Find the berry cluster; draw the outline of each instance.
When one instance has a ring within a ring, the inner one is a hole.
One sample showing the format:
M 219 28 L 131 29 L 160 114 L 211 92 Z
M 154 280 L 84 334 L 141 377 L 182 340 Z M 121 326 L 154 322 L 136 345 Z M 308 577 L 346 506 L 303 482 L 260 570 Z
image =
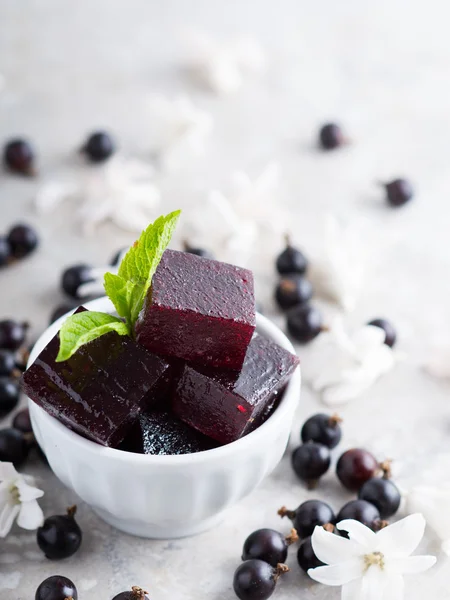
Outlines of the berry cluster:
M 64 576 L 57 575 L 49 577 L 40 584 L 36 591 L 35 600 L 78 600 L 78 594 L 76 586 L 71 580 Z M 124 591 L 116 595 L 112 600 L 149 600 L 147 592 L 137 586 L 133 586 L 130 591 Z
M 0 236 L 0 268 L 6 266 L 24 258 L 33 252 L 37 248 L 39 240 L 36 232 L 31 226 L 24 224 L 17 224 L 11 228 L 5 236 Z
M 242 555 L 243 563 L 235 570 L 233 585 L 235 593 L 240 600 L 265 600 L 271 596 L 281 575 L 289 571 L 288 567 L 284 564 L 287 558 L 289 546 L 298 541 L 297 531 L 293 528 L 287 537 L 275 530 L 265 528 L 253 532 L 244 543 Z
M 16 408 L 19 400 L 19 391 L 18 379 L 25 368 L 28 355 L 28 350 L 25 345 L 26 339 L 26 334 L 28 327 L 28 323 L 21 323 L 8 319 L 0 321 L 0 419 L 6 416 Z
M 276 269 L 281 277 L 275 289 L 275 299 L 279 307 L 286 312 L 287 328 L 291 336 L 300 343 L 306 343 L 314 339 L 323 330 L 323 321 L 322 314 L 314 307 L 309 304 L 313 294 L 312 284 L 305 277 L 308 266 L 308 260 L 301 251 L 293 246 L 287 237 L 286 247 L 276 259 Z
M 400 506 L 401 496 L 397 487 L 391 480 L 390 462 L 386 461 L 380 464 L 368 450 L 354 448 L 344 452 L 340 457 L 336 466 L 336 475 L 343 486 L 348 490 L 358 494 L 358 498 L 347 502 L 336 515 L 328 504 L 320 500 L 309 500 L 300 505 L 295 511 L 282 507 L 277 513 L 282 517 L 289 517 L 302 541 L 297 556 L 299 565 L 305 572 L 322 564 L 314 554 L 311 539 L 315 526 L 322 526 L 338 535 L 346 535 L 335 528 L 336 523 L 346 519 L 354 519 L 375 530 L 382 528 L 387 524 L 385 519 L 392 517 Z M 309 484 L 315 483 L 329 468 L 331 463 L 330 450 L 336 447 L 341 440 L 342 434 L 339 417 L 317 414 L 308 419 L 304 424 L 301 431 L 302 445 L 293 452 L 292 463 L 295 472 L 301 479 Z

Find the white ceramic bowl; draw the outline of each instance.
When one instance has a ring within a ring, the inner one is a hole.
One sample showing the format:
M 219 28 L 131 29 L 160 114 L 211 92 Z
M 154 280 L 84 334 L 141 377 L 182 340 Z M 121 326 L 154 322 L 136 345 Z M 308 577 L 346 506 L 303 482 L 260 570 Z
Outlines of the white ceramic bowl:
M 280 404 L 271 417 L 259 428 L 241 439 L 225 446 L 194 454 L 175 456 L 153 456 L 136 454 L 104 447 L 85 439 L 67 428 L 30 400 L 29 404 L 32 423 L 37 440 L 47 457 L 52 470 L 61 481 L 75 492 L 104 520 L 118 529 L 134 535 L 151 538 L 177 538 L 199 533 L 212 527 L 223 518 L 225 510 L 250 493 L 278 464 L 286 448 L 294 414 L 300 396 L 300 370 L 296 369 Z M 293 348 L 286 336 L 264 316 L 257 314 L 257 331 L 292 352 Z M 57 332 L 66 317 L 62 317 L 48 328 L 37 342 L 31 354 L 29 365 Z M 101 298 L 85 304 L 88 309 L 113 313 L 113 306 L 107 298 Z

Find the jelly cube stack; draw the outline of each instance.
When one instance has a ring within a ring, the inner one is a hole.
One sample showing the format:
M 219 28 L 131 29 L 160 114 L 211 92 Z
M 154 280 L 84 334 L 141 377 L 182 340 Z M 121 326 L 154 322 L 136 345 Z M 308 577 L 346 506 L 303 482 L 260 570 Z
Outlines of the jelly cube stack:
M 29 397 L 70 428 L 96 442 L 123 450 L 148 454 L 183 454 L 208 450 L 235 441 L 261 425 L 273 411 L 290 377 L 298 365 L 298 358 L 271 341 L 255 333 L 256 320 L 253 275 L 249 270 L 182 252 L 166 250 L 154 276 L 135 329 L 136 341 L 110 333 L 84 346 L 67 362 L 55 363 L 59 343 L 57 335 L 44 350 L 24 376 L 24 388 Z

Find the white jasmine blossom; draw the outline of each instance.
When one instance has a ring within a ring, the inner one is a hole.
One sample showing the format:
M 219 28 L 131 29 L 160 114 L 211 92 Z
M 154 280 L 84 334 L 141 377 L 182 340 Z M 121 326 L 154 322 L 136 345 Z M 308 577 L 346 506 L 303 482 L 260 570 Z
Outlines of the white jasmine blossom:
M 0 462 L 0 538 L 6 537 L 16 519 L 18 525 L 24 529 L 30 530 L 34 530 L 43 524 L 43 513 L 36 500 L 43 496 L 44 492 L 34 486 L 34 479 L 29 476 L 19 474 L 11 463 Z
M 215 40 L 206 34 L 199 32 L 190 32 L 187 36 L 187 50 L 188 54 L 187 67 L 194 80 L 216 94 L 227 94 L 235 92 L 240 88 L 248 76 L 260 73 L 265 69 L 265 56 L 262 47 L 254 37 L 248 36 L 241 36 L 225 42 Z
M 309 275 L 316 292 L 326 298 L 338 304 L 346 311 L 351 311 L 355 308 L 358 297 L 362 287 L 364 271 L 363 247 L 354 231 L 348 228 L 343 228 L 332 215 L 328 215 L 325 222 L 324 239 L 322 253 L 317 259 L 312 261 L 310 266 Z
M 337 318 L 331 325 L 329 330 L 322 332 L 312 345 L 310 354 L 304 360 L 304 374 L 313 389 L 321 394 L 322 401 L 329 406 L 345 403 L 359 396 L 369 388 L 382 375 L 388 372 L 394 365 L 396 361 L 396 356 L 392 349 L 384 343 L 385 333 L 381 328 L 369 325 L 365 325 L 352 334 L 346 332 L 341 318 Z
M 76 201 L 78 205 L 78 214 L 84 234 L 92 234 L 98 225 L 106 221 L 110 221 L 119 227 L 128 231 L 137 232 L 145 228 L 149 222 L 155 218 L 160 201 L 160 191 L 153 179 L 154 169 L 151 165 L 136 159 L 130 159 L 115 155 L 103 165 L 83 167 L 77 175 L 65 180 L 50 180 L 39 189 L 35 198 L 35 206 L 40 213 L 47 213 L 55 209 L 61 203 L 70 200 Z
M 441 541 L 441 546 L 442 550 L 446 555 L 450 556 L 450 520 L 446 517 L 450 503 L 450 483 L 448 482 L 438 486 L 426 485 L 414 486 L 406 495 L 406 507 L 408 511 L 421 512 L 424 516 L 428 524 L 436 535 Z
M 404 587 L 403 576 L 407 574 L 421 573 L 432 567 L 436 561 L 435 556 L 410 556 L 418 546 L 423 536 L 426 524 L 424 517 L 420 514 L 413 514 L 375 533 L 369 528 L 355 520 L 345 520 L 337 524 L 338 529 L 348 531 L 349 539 L 327 532 L 323 527 L 316 526 L 312 536 L 312 544 L 315 556 L 326 565 L 308 570 L 308 575 L 314 580 L 326 585 L 335 586 L 342 586 L 341 600 L 402 600 Z
M 213 119 L 209 113 L 196 107 L 187 96 L 182 96 L 172 99 L 159 95 L 151 97 L 150 108 L 154 125 L 153 138 L 153 148 L 163 168 L 167 169 L 176 168 L 184 164 L 187 160 L 201 156 L 205 153 L 205 143 L 213 128 Z

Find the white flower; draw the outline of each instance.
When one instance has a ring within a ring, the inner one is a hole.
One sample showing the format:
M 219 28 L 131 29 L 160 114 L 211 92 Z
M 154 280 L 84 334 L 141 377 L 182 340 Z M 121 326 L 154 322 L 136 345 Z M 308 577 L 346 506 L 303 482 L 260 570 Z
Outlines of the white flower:
M 422 512 L 428 524 L 442 543 L 441 547 L 444 553 L 450 556 L 450 520 L 446 517 L 450 503 L 450 483 L 445 483 L 439 486 L 423 485 L 413 487 L 406 495 L 406 507 L 408 511 Z
M 128 231 L 140 232 L 155 218 L 160 199 L 160 192 L 153 180 L 154 168 L 149 164 L 138 160 L 115 156 L 102 165 L 96 166 L 87 166 L 80 170 L 78 176 L 59 181 L 51 180 L 43 185 L 38 192 L 35 199 L 35 206 L 40 213 L 52 212 L 61 202 L 72 200 L 78 203 L 78 214 L 85 234 L 92 234 L 101 222 L 110 221 L 119 227 Z
M 243 85 L 246 76 L 261 73 L 265 68 L 265 58 L 263 49 L 255 38 L 248 36 L 241 36 L 226 42 L 220 42 L 201 32 L 190 32 L 187 36 L 187 51 L 188 55 L 187 66 L 194 80 L 217 94 L 226 94 L 235 92 Z
M 0 538 L 6 537 L 16 519 L 19 526 L 28 530 L 34 530 L 43 524 L 43 513 L 36 500 L 43 496 L 44 492 L 34 486 L 34 480 L 32 477 L 19 474 L 11 463 L 0 462 Z
M 349 311 L 353 310 L 362 287 L 364 271 L 363 246 L 357 237 L 356 232 L 348 228 L 343 228 L 332 215 L 328 215 L 325 222 L 324 242 L 321 256 L 311 262 L 309 273 L 310 278 L 317 293 L 339 304 L 344 310 Z
M 322 332 L 312 346 L 309 355 L 305 357 L 304 366 L 305 379 L 309 381 L 312 388 L 321 393 L 321 397 L 324 403 L 331 406 L 347 402 L 357 397 L 367 390 L 379 377 L 389 371 L 394 365 L 396 361 L 396 356 L 392 349 L 384 343 L 385 333 L 381 328 L 369 325 L 365 325 L 351 335 L 346 332 L 341 318 L 337 318 L 332 324 L 329 330 Z
M 421 514 L 413 514 L 375 533 L 364 525 L 354 520 L 343 520 L 336 527 L 349 533 L 349 539 L 330 533 L 322 527 L 316 527 L 312 536 L 312 544 L 314 552 L 318 559 L 327 565 L 308 570 L 308 574 L 311 578 L 323 584 L 333 586 L 342 586 L 341 600 L 402 600 L 404 586 L 403 575 L 423 572 L 432 567 L 436 561 L 435 556 L 410 556 L 418 546 L 423 536 L 426 524 L 425 520 Z
M 196 107 L 188 97 L 182 96 L 170 99 L 160 95 L 151 96 L 150 103 L 151 118 L 154 128 L 152 135 L 153 148 L 163 168 L 168 169 L 177 168 L 188 160 L 204 155 L 205 150 L 205 143 L 213 128 L 213 119 L 209 113 Z

